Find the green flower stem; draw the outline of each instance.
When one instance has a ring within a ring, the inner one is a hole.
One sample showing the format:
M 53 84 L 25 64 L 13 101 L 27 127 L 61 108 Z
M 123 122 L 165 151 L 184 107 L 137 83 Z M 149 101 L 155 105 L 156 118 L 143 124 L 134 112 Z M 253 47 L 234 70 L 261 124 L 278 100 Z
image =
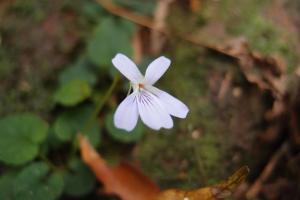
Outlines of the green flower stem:
M 116 87 L 119 80 L 120 80 L 120 76 L 118 75 L 116 75 L 112 83 L 107 91 L 104 96 L 104 97 L 100 99 L 97 103 L 96 107 L 94 111 L 90 116 L 85 124 L 81 134 L 85 134 L 89 131 L 96 120 L 99 113 L 102 109 L 111 96 L 113 92 Z M 76 150 L 78 149 L 78 138 L 74 139 L 73 142 L 72 149 L 71 153 L 72 157 L 76 154 Z
M 96 108 L 89 118 L 87 122 L 84 127 L 83 132 L 83 134 L 87 133 L 89 131 L 96 120 L 99 113 L 102 109 L 111 96 L 113 91 L 115 88 L 117 84 L 120 79 L 120 76 L 118 75 L 116 75 L 110 87 L 107 91 L 103 98 L 99 100 L 96 106 Z

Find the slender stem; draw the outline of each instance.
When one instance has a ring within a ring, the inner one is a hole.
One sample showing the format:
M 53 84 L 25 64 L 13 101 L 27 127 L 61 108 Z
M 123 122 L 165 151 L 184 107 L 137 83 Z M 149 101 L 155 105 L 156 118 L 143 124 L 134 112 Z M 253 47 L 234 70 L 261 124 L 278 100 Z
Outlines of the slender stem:
M 103 98 L 102 98 L 97 102 L 96 107 L 94 111 L 90 116 L 86 122 L 83 127 L 84 127 L 81 133 L 82 134 L 87 134 L 90 130 L 97 119 L 97 117 L 99 113 L 102 109 L 106 103 L 109 99 L 119 80 L 120 80 L 120 76 L 118 75 L 116 75 L 112 83 L 109 88 L 105 94 Z M 71 152 L 71 156 L 69 157 L 74 157 L 78 148 L 78 140 L 76 137 L 73 141 Z
M 120 79 L 120 76 L 118 75 L 116 75 L 110 87 L 107 91 L 103 98 L 99 100 L 96 106 L 96 108 L 87 121 L 85 125 L 83 130 L 83 134 L 87 133 L 89 131 L 96 120 L 99 113 L 102 109 L 111 96 L 113 91 L 115 88 L 117 84 Z

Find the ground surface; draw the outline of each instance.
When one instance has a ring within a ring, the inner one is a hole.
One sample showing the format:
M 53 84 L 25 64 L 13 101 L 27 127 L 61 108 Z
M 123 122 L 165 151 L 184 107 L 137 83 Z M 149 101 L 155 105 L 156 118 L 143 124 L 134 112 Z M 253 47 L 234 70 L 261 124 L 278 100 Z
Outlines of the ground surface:
M 190 112 L 186 120 L 175 119 L 175 128 L 169 131 L 163 130 L 158 133 L 146 129 L 143 137 L 133 144 L 129 144 L 109 138 L 105 131 L 99 150 L 112 162 L 122 157 L 140 166 L 144 173 L 150 177 L 162 188 L 193 188 L 215 183 L 227 176 L 242 165 L 248 165 L 251 170 L 250 176 L 241 196 L 250 195 L 253 187 L 260 191 L 254 196 L 258 199 L 300 199 L 299 148 L 299 98 L 299 68 L 300 42 L 300 3 L 296 0 L 243 0 L 238 3 L 234 0 L 225 1 L 199 1 L 201 6 L 194 8 L 189 7 L 188 1 L 176 2 L 170 5 L 166 25 L 170 32 L 160 52 L 172 59 L 172 66 L 157 85 L 179 98 L 189 106 Z M 49 121 L 53 121 L 62 108 L 53 102 L 53 94 L 59 85 L 59 75 L 63 70 L 72 65 L 87 54 L 87 49 L 99 21 L 111 15 L 96 3 L 82 0 L 70 1 L 47 1 L 33 0 L 25 1 L 17 0 L 13 1 L 5 0 L 0 2 L 0 117 L 15 112 L 29 111 L 39 114 Z M 94 85 L 95 94 L 91 99 L 101 98 L 111 79 L 110 73 L 101 69 L 96 73 L 99 80 Z M 127 94 L 120 85 L 100 116 L 102 126 L 107 113 Z M 156 5 L 150 1 L 144 6 L 134 3 L 120 6 L 134 10 L 143 15 L 152 14 Z M 144 27 L 139 29 L 143 36 L 144 58 L 150 58 L 149 41 L 149 29 Z M 260 180 L 266 166 L 272 166 L 272 169 L 260 186 L 253 184 Z M 251 56 L 242 49 L 243 44 L 255 56 Z M 276 108 L 277 103 L 281 106 L 278 112 Z M 274 62 L 268 62 L 271 56 Z M 147 63 L 149 59 L 144 59 L 143 63 Z M 282 86 L 284 91 L 278 92 Z

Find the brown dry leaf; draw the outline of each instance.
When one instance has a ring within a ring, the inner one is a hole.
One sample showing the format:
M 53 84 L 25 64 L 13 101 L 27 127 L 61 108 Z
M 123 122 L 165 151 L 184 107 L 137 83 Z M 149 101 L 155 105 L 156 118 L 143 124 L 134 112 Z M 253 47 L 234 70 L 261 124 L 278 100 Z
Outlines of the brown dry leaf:
M 274 56 L 264 56 L 256 52 L 251 51 L 246 40 L 243 38 L 239 38 L 235 39 L 229 41 L 223 45 L 216 47 L 216 51 L 217 50 L 229 56 L 233 57 L 237 59 L 240 65 L 241 69 L 248 81 L 255 84 L 262 90 L 270 90 L 275 97 L 283 96 L 285 91 L 284 77 L 284 73 L 286 66 L 283 60 L 278 57 Z
M 251 51 L 246 40 L 243 38 L 237 38 L 239 39 L 234 39 L 220 46 L 216 47 L 216 50 L 231 57 L 236 58 L 240 66 L 242 72 L 245 76 L 247 80 L 251 83 L 255 84 L 260 90 L 265 91 L 270 91 L 274 99 L 272 109 L 265 113 L 265 117 L 269 120 L 273 119 L 283 113 L 286 109 L 284 99 L 286 92 L 286 77 L 284 73 L 286 66 L 283 60 L 278 57 L 274 56 L 264 56 L 256 52 Z
M 198 189 L 189 191 L 180 190 L 176 189 L 172 189 L 161 192 L 155 200 L 218 200 L 226 198 L 232 195 L 233 191 L 243 182 L 244 182 L 249 172 L 249 168 L 246 166 L 244 166 L 237 171 L 225 181 L 215 185 L 208 187 Z
M 98 179 L 103 184 L 105 193 L 116 194 L 124 200 L 196 200 L 215 200 L 222 199 L 231 195 L 233 191 L 244 181 L 250 170 L 246 166 L 241 168 L 225 181 L 213 186 L 189 191 L 173 189 L 160 192 L 158 187 L 147 177 L 135 168 L 127 164 L 123 163 L 115 167 L 108 166 L 106 162 L 95 150 L 90 144 L 86 137 L 79 135 L 81 154 L 83 160 L 90 168 L 94 173 Z
M 106 161 L 100 156 L 90 144 L 86 137 L 80 135 L 79 139 L 82 159 L 90 168 L 94 173 L 99 181 L 103 184 L 104 192 L 110 194 L 115 194 L 122 198 L 122 200 L 152 200 L 158 195 L 159 189 L 149 178 L 144 175 L 137 169 L 127 164 L 122 163 L 115 167 L 111 167 L 107 165 Z

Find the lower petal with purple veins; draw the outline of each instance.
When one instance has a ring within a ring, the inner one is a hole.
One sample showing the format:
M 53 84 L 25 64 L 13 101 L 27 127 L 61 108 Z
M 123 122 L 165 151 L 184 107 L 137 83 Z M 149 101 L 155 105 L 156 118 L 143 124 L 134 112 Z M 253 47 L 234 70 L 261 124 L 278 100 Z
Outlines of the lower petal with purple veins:
M 135 127 L 137 123 L 138 119 L 138 114 L 137 99 L 137 95 L 136 93 L 132 93 L 124 99 L 118 107 L 114 115 L 114 123 L 117 128 L 123 129 L 127 131 L 132 131 Z
M 138 108 L 139 113 L 142 120 L 147 126 L 155 130 L 159 130 L 161 128 L 165 128 L 169 129 L 173 127 L 173 121 L 171 117 L 163 105 L 156 96 L 145 90 L 138 94 L 137 100 Z

